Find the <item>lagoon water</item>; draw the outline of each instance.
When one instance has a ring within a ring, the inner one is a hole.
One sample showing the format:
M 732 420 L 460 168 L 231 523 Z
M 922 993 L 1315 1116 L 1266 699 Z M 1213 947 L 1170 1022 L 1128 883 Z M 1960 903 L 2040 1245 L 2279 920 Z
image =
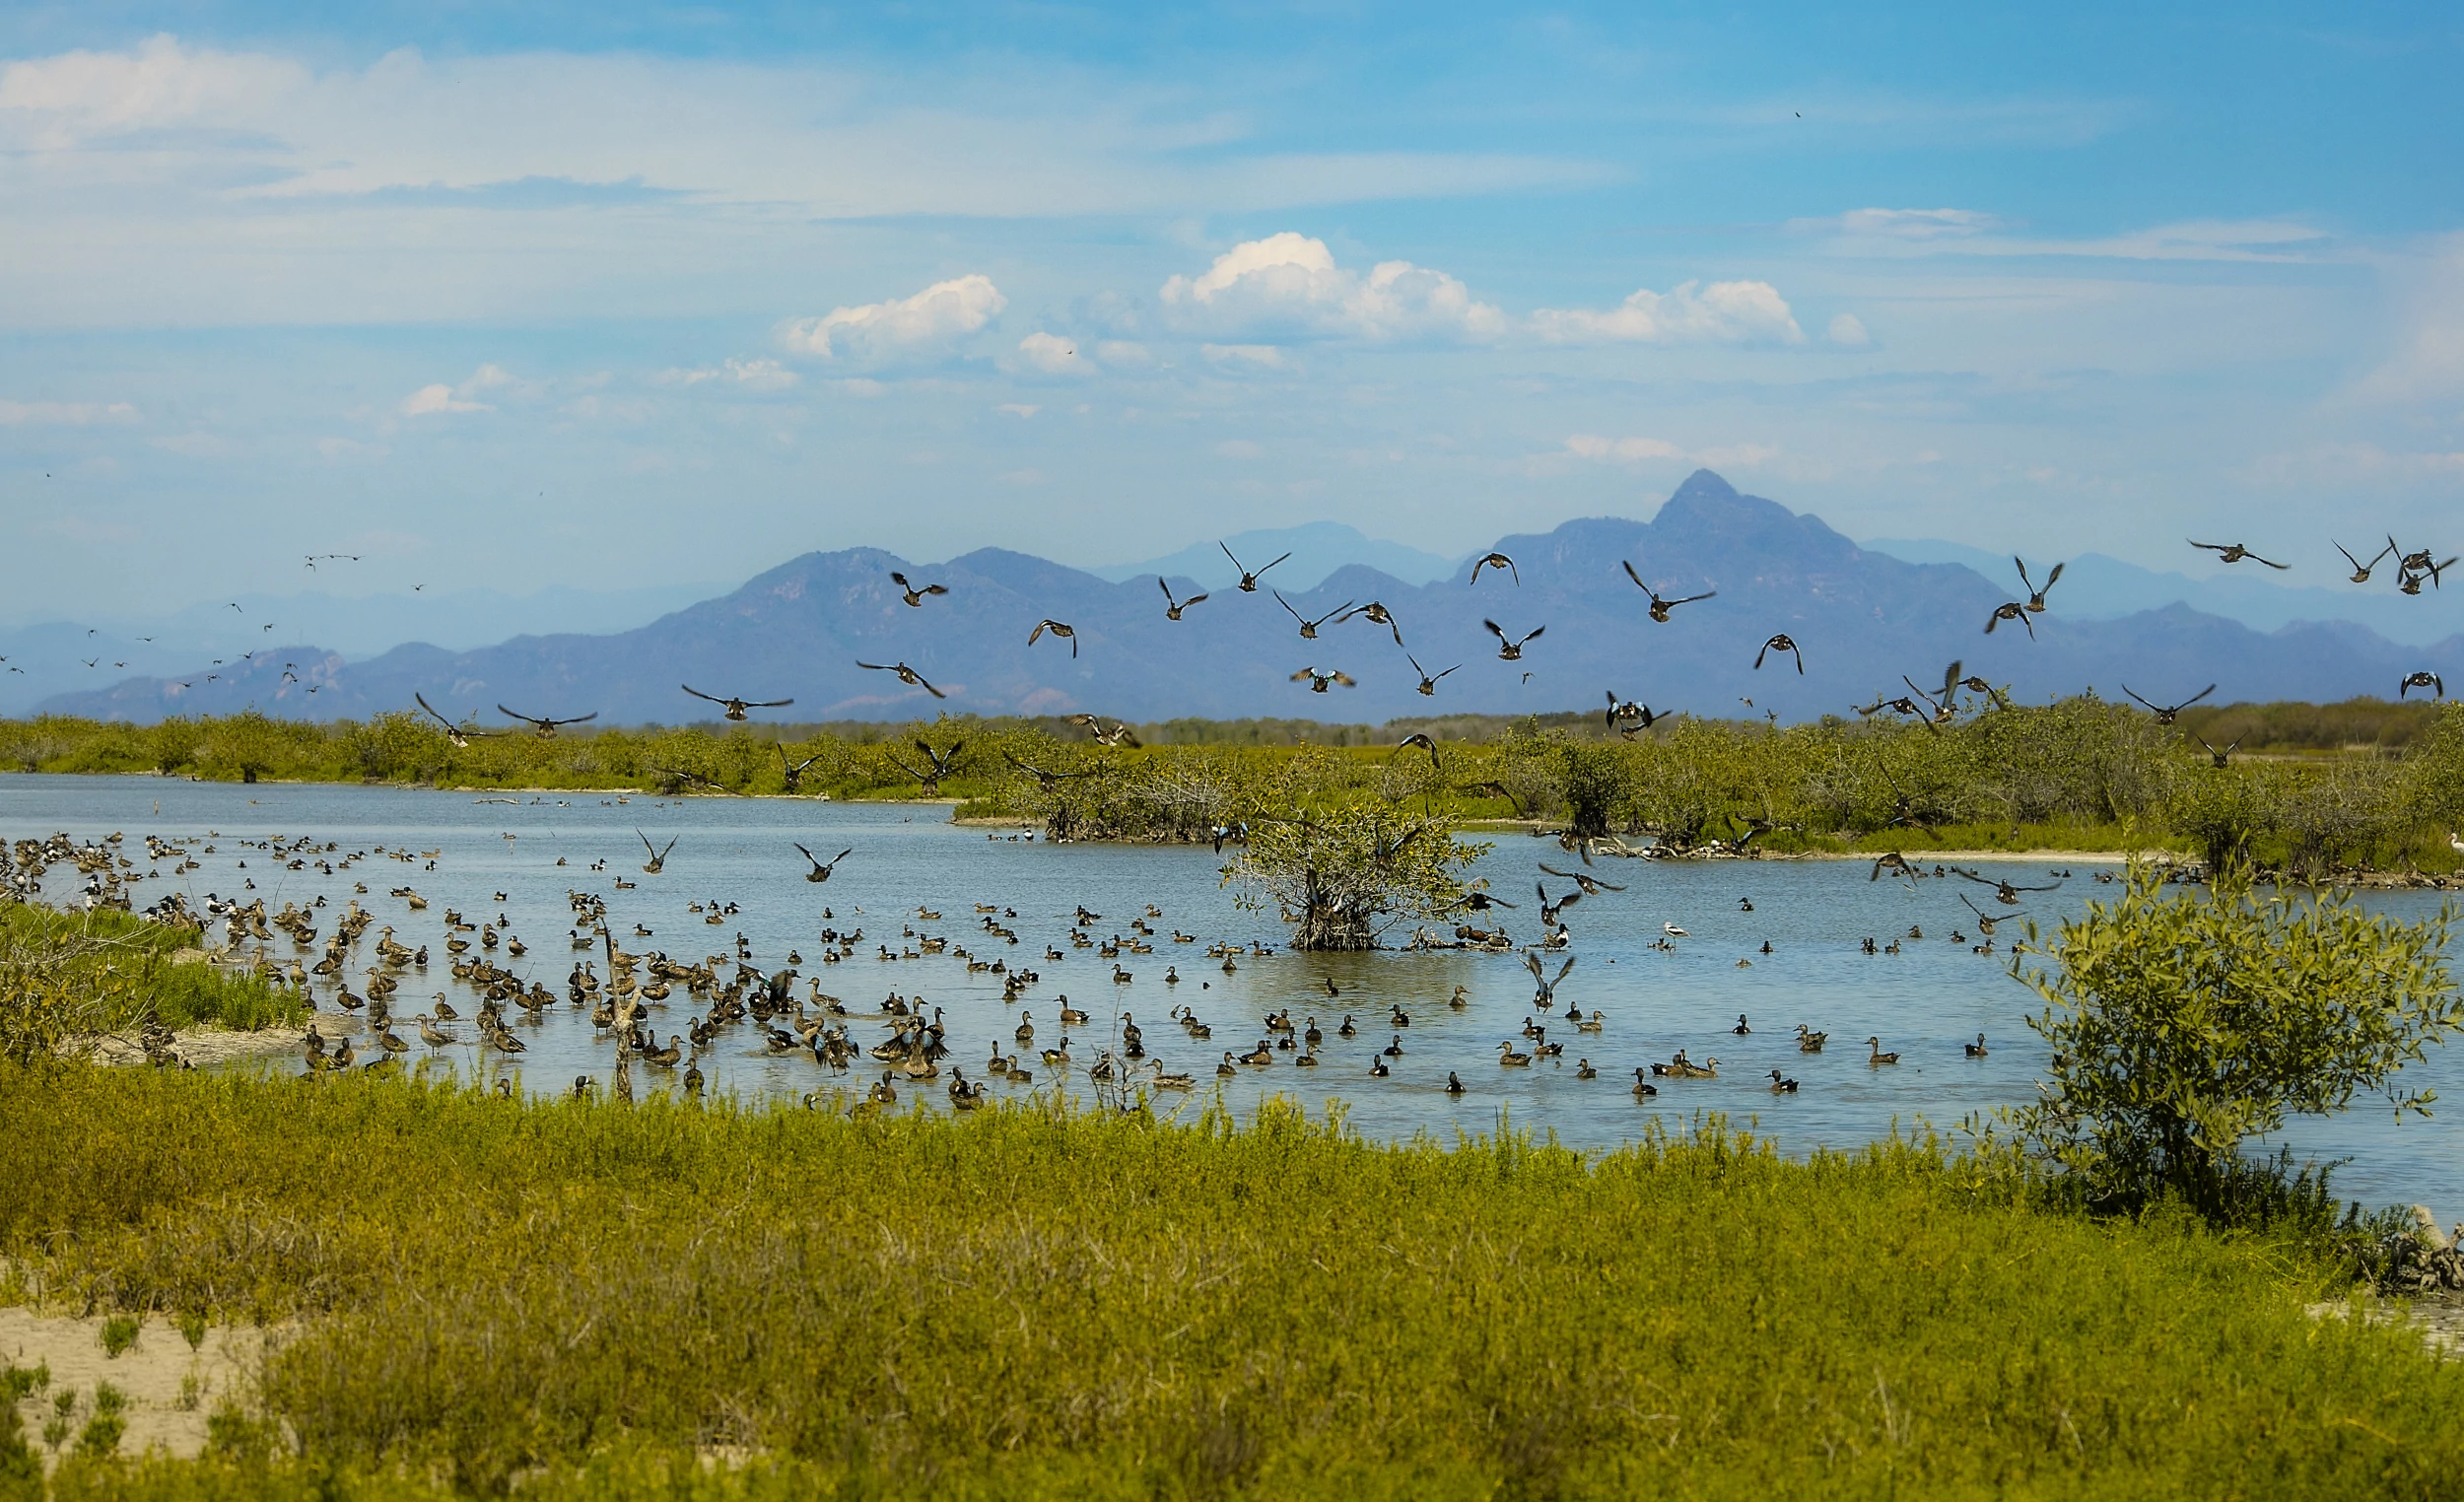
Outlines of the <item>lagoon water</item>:
M 137 882 L 140 908 L 178 888 L 200 909 L 207 893 L 325 906 L 319 929 L 354 896 L 402 941 L 433 951 L 427 972 L 404 972 L 394 1007 L 401 1034 L 441 989 L 467 1020 L 477 995 L 452 982 L 444 945 L 446 908 L 483 922 L 506 915 L 529 953 L 498 961 L 562 995 L 572 963 L 570 890 L 602 895 L 621 947 L 689 962 L 733 954 L 739 933 L 764 971 L 802 950 L 798 972 L 847 1003 L 859 1047 L 882 1037 L 871 1011 L 892 990 L 942 1010 L 951 1052 L 943 1079 L 901 1086 L 901 1099 L 942 1107 L 949 1063 L 980 1079 L 990 1053 L 1020 1053 L 1035 1085 L 993 1084 L 995 1098 L 1057 1087 L 1034 1053 L 1060 1039 L 1061 996 L 1097 1019 L 1072 1039 L 1077 1093 L 1119 1011 L 1134 1015 L 1152 1057 L 1198 1079 L 1186 1111 L 1220 1095 L 1238 1113 L 1276 1093 L 1317 1109 L 1339 1098 L 1354 1128 L 1374 1138 L 1491 1133 L 1504 1122 L 1590 1148 L 1633 1140 L 1655 1116 L 1673 1131 L 1711 1111 L 1753 1125 L 1789 1152 L 1852 1147 L 1924 1123 L 1942 1128 L 2033 1097 L 2046 1051 L 2024 1025 L 2035 997 L 2007 973 L 2011 922 L 1982 956 L 1975 907 L 2006 916 L 1990 888 L 1958 879 L 1870 881 L 1864 862 L 1603 860 L 1591 874 L 1626 886 L 1567 910 L 1575 964 L 1552 1012 L 1538 1010 L 1521 954 L 1393 950 L 1347 955 L 1289 954 L 1277 915 L 1240 911 L 1209 849 L 1060 845 L 950 823 L 946 806 L 583 793 L 493 795 L 389 787 L 207 784 L 166 779 L 0 775 L 0 836 L 89 839 L 125 831 L 124 854 L 138 861 L 147 832 L 186 846 L 203 869 Z M 2333 1181 L 2340 1197 L 2430 1204 L 2447 1221 L 2464 1217 L 2464 1055 L 2438 1049 L 2404 1077 L 2441 1089 L 2437 1116 L 2401 1122 L 2368 1098 L 2336 1119 L 2297 1122 L 2284 1139 L 2299 1156 L 2346 1160 Z M 448 1048 L 439 1062 L 551 1091 L 611 1070 L 615 1046 L 563 1001 L 538 1022 L 512 1012 L 529 1050 L 518 1057 Z M 832 1074 L 803 1052 L 772 1057 L 751 1024 L 726 1029 L 702 1063 L 713 1091 L 799 1100 L 813 1091 L 857 1090 L 879 1070 Z M 1540 861 L 1571 868 L 1554 841 L 1502 835 L 1476 870 L 1519 910 L 1497 915 L 1520 941 L 1540 937 L 1532 892 Z M 2031 885 L 2074 874 L 2017 910 L 2048 926 L 2109 892 L 2087 861 L 1980 862 L 1987 873 Z M 1319 1068 L 1294 1068 L 1290 1052 L 1218 1082 L 1215 1063 L 1267 1036 L 1261 1019 L 1282 1007 L 1325 1028 Z M 1018 1001 L 1004 1003 L 1000 978 L 949 953 L 882 961 L 917 946 L 910 929 L 1041 977 Z M 1107 960 L 1068 939 L 1079 906 L 1101 915 L 1085 931 L 1127 939 L 1150 903 L 1153 952 Z M 1716 1080 L 1660 1079 L 1657 1100 L 1636 1102 L 1632 1071 L 1677 1051 L 1720 1061 Z M 240 842 L 307 838 L 336 843 L 334 874 L 289 869 Z M 1566 1046 L 1563 1060 L 1501 1068 L 1499 1042 L 1528 1053 L 1527 1017 Z M 683 990 L 649 1015 L 660 1037 L 683 1032 L 696 1007 Z M 2368 893 L 2367 906 L 2410 918 L 2436 909 L 2434 894 Z M 795 841 L 825 857 L 853 848 L 828 884 L 807 883 Z M 820 964 L 824 926 L 863 932 L 853 959 Z M 1226 972 L 1202 951 L 1215 941 L 1274 948 Z M 1199 1044 L 1166 1017 L 1176 1003 L 1193 1007 L 1214 1036 Z M 1606 1011 L 1604 1032 L 1584 1035 L 1560 1020 L 1566 1007 Z M 1800 1054 L 1791 1034 L 1799 1021 L 1831 1035 L 1825 1053 Z M 674 849 L 659 874 L 645 874 L 643 837 Z M 437 853 L 433 869 L 373 853 L 377 848 Z M 59 865 L 47 896 L 76 900 L 75 868 Z M 1867 1064 L 1867 1036 L 1902 1057 L 1893 1068 Z M 637 1091 L 671 1088 L 673 1076 L 636 1065 Z M 1368 1072 L 1391 1039 L 1402 1043 L 1389 1079 Z M 981 904 L 1018 936 L 1015 947 L 985 931 Z M 738 910 L 715 926 L 690 906 L 717 902 Z M 1775 1066 L 1803 1084 L 1791 1097 L 1766 1088 Z M 408 884 L 430 901 L 425 913 L 385 894 Z M 1014 1045 L 1021 1012 L 1033 1013 L 1035 1048 Z M 1982 1032 L 1991 1053 L 1973 1060 L 1961 1049 Z M 314 958 L 278 936 L 276 958 Z M 1864 954 L 1868 936 L 1901 953 Z

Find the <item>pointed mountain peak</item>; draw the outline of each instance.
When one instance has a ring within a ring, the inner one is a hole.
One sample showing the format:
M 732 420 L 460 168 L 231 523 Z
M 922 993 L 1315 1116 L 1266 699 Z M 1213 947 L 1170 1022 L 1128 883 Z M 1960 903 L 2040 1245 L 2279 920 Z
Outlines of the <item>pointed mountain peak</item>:
M 1697 503 L 1740 500 L 1740 493 L 1723 477 L 1707 468 L 1696 470 L 1683 481 L 1671 498 L 1673 504 L 1682 502 Z

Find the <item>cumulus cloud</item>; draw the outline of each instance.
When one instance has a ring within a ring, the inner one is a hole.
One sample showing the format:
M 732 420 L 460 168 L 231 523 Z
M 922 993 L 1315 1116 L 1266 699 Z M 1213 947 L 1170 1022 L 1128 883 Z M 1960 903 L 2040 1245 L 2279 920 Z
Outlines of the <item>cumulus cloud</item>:
M 1093 364 L 1079 355 L 1074 341 L 1043 331 L 1028 334 L 1018 345 L 1019 354 L 1030 367 L 1047 374 L 1061 376 L 1083 376 L 1095 373 Z
M 778 389 L 796 384 L 800 378 L 799 375 L 772 359 L 744 360 L 729 358 L 717 367 L 669 370 L 658 377 L 665 383 L 690 386 L 710 381 L 724 381 L 762 390 Z
M 0 425 L 81 426 L 134 418 L 137 410 L 129 403 L 74 403 L 51 401 L 22 402 L 0 399 Z
M 420 388 L 404 399 L 400 406 L 401 415 L 411 417 L 489 410 L 486 404 L 457 397 L 452 386 L 442 383 L 434 383 Z
M 1832 343 L 1843 346 L 1858 347 L 1871 343 L 1870 333 L 1860 319 L 1853 314 L 1842 312 L 1829 319 L 1825 334 Z
M 1259 240 L 1242 242 L 1216 258 L 1208 270 L 1196 278 L 1176 274 L 1163 285 L 1159 297 L 1167 314 L 1179 325 L 1212 331 L 1382 340 L 1426 339 L 1474 341 L 1496 338 L 1507 325 L 1499 308 L 1473 300 L 1463 282 L 1444 273 L 1398 260 L 1376 263 L 1366 275 L 1338 266 L 1324 241 L 1287 231 Z
M 515 377 L 499 366 L 485 363 L 459 385 L 434 383 L 421 387 L 404 399 L 399 408 L 401 415 L 411 417 L 468 413 L 491 410 L 490 404 L 475 399 L 478 392 L 519 384 Z
M 881 358 L 944 347 L 983 328 L 1006 307 L 1006 299 L 987 275 L 972 274 L 934 284 L 904 300 L 834 308 L 829 314 L 792 321 L 782 334 L 790 350 L 830 359 L 842 356 Z
M 1664 295 L 1646 288 L 1637 291 L 1612 309 L 1536 309 L 1532 318 L 1534 329 L 1545 341 L 1564 343 L 1631 342 L 1661 344 L 1754 343 L 1801 343 L 1805 338 L 1784 299 L 1770 284 L 1758 281 L 1715 282 L 1706 287 L 1689 280 Z

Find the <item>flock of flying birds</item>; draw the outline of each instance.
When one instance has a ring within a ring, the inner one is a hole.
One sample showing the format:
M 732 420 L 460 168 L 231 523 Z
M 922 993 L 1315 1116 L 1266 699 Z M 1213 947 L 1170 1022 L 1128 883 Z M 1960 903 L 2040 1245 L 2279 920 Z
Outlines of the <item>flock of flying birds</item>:
M 1292 618 L 1301 642 L 1322 642 L 1321 629 L 1358 619 L 1386 628 L 1417 677 L 1416 693 L 1434 698 L 1439 682 L 1462 667 L 1461 662 L 1431 673 L 1408 649 L 1396 614 L 1382 601 L 1347 601 L 1315 617 L 1307 616 L 1262 579 L 1292 556 L 1289 551 L 1254 570 L 1218 542 L 1240 577 L 1235 587 L 1244 593 L 1268 592 Z M 1980 675 L 1962 675 L 1962 662 L 1953 660 L 1936 689 L 1902 675 L 1905 695 L 1882 695 L 1856 712 L 1866 717 L 1888 711 L 1937 728 L 1955 719 L 1962 690 L 2007 707 L 2004 696 Z M 2392 538 L 2365 563 L 2339 542 L 2336 548 L 2352 566 L 2351 582 L 2366 584 L 2381 562 L 2396 560 L 2399 593 L 2419 596 L 2425 582 L 2435 588 L 2458 558 L 2436 561 L 2431 549 L 2406 550 Z M 2013 558 L 2025 596 L 1998 603 L 1984 622 L 1984 635 L 2017 623 L 2034 640 L 2033 618 L 2048 612 L 2047 596 L 2062 578 L 2066 564 L 2055 562 L 2039 586 L 2022 558 Z M 1717 589 L 1676 597 L 1664 595 L 1628 561 L 1619 561 L 1626 577 L 1650 600 L 1645 615 L 1654 623 L 1667 624 L 1677 608 L 1717 596 Z M 1669 714 L 1609 692 L 1605 719 L 1629 740 Z M 1805 674 L 1804 651 L 1794 636 L 1781 631 L 1762 640 L 1751 664 L 1757 672 L 1777 656 Z M 1349 672 L 1312 662 L 1293 671 L 1288 679 L 1320 694 L 1358 685 Z M 743 722 L 751 710 L 789 707 L 794 699 L 757 700 L 706 693 L 687 684 L 685 694 L 720 706 L 726 719 Z M 1526 649 L 1545 634 L 1544 624 L 1514 636 L 1492 618 L 1481 623 L 1496 640 L 1499 661 L 1524 661 Z M 951 592 L 944 582 L 916 583 L 902 571 L 888 576 L 907 607 L 924 608 L 927 600 Z M 857 660 L 858 669 L 886 672 L 939 700 L 948 695 L 902 658 L 889 664 Z M 2123 684 L 2124 692 L 2165 725 L 2216 691 L 2215 683 L 2179 702 L 2159 706 Z M 2254 563 L 2281 571 L 2290 567 L 2258 555 L 2244 544 L 2191 541 L 2191 547 L 2216 553 L 2223 564 Z M 1078 632 L 1070 623 L 1048 617 L 1035 621 L 1025 641 L 1030 648 L 1047 637 L 1067 643 L 1072 659 L 1080 654 Z M 598 713 L 563 717 L 532 716 L 499 705 L 499 711 L 550 738 L 560 726 L 593 721 Z M 1502 572 L 1519 587 L 1519 568 L 1509 555 L 1494 550 L 1473 561 L 1467 581 L 1475 586 L 1486 572 Z M 1177 596 L 1167 579 L 1157 578 L 1168 621 L 1182 622 L 1187 611 L 1210 598 L 1209 592 Z M 2443 700 L 2443 679 L 2433 671 L 2415 670 L 2400 680 L 2399 699 L 2421 688 Z M 499 733 L 447 718 L 415 695 L 419 706 L 462 745 L 472 736 Z M 2210 754 L 2223 766 L 2232 750 L 2209 747 Z M 1076 719 L 1101 730 L 1097 717 L 1079 715 Z

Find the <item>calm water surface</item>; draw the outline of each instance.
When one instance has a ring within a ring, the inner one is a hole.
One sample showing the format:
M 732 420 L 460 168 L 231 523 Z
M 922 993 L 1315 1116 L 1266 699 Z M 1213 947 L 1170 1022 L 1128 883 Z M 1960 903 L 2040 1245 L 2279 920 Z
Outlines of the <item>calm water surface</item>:
M 1626 886 L 1567 910 L 1576 967 L 1543 1012 L 1520 954 L 1390 951 L 1358 955 L 1241 955 L 1232 974 L 1202 952 L 1213 941 L 1281 948 L 1288 930 L 1275 915 L 1241 913 L 1210 850 L 1046 844 L 950 824 L 943 806 L 572 793 L 497 798 L 416 789 L 0 775 L 0 836 L 124 834 L 131 860 L 149 832 L 187 846 L 203 869 L 136 883 L 139 907 L 179 889 L 199 908 L 207 894 L 326 905 L 320 931 L 353 896 L 432 964 L 401 979 L 397 1032 L 443 989 L 467 1020 L 478 998 L 450 978 L 443 914 L 508 919 L 529 953 L 498 962 L 562 995 L 572 963 L 570 891 L 602 895 L 621 948 L 689 962 L 733 954 L 740 933 L 765 971 L 801 949 L 799 973 L 848 1004 L 859 1047 L 885 1036 L 871 1010 L 893 991 L 942 1009 L 953 1062 L 975 1079 L 992 1052 L 1031 1054 L 1059 1040 L 1061 996 L 1097 1019 L 1072 1040 L 1077 1093 L 1119 1011 L 1135 1016 L 1151 1056 L 1184 1072 L 1242 1112 L 1268 1094 L 1344 1102 L 1356 1129 L 1379 1138 L 1492 1132 L 1502 1117 L 1588 1148 L 1631 1141 L 1655 1116 L 1676 1130 L 1706 1110 L 1752 1122 L 1789 1151 L 1854 1146 L 1922 1122 L 1941 1126 L 2033 1097 L 2045 1052 L 2024 1026 L 2032 994 L 2007 975 L 2008 924 L 1987 956 L 1970 903 L 2006 915 L 1989 888 L 1957 880 L 1869 881 L 1862 862 L 1601 862 L 1593 874 Z M 2464 1058 L 2437 1049 L 2412 1072 L 2460 1108 L 2401 1123 L 2369 1105 L 2287 1133 L 2297 1154 L 2348 1158 L 2337 1192 L 2371 1203 L 2424 1200 L 2450 1220 L 2464 1216 Z M 492 1075 L 516 1068 L 539 1091 L 611 1071 L 614 1044 L 562 1002 L 540 1022 L 513 1008 L 525 1055 L 444 1050 L 453 1066 Z M 751 1024 L 726 1029 L 702 1063 L 713 1090 L 793 1098 L 878 1076 L 828 1072 L 803 1052 L 772 1057 Z M 1540 935 L 1531 896 L 1539 862 L 1569 865 L 1554 842 L 1507 835 L 1476 868 L 1521 909 L 1500 916 L 1519 940 Z M 1320 1067 L 1294 1068 L 1290 1052 L 1218 1083 L 1217 1059 L 1255 1047 L 1270 1010 L 1321 1023 Z M 1000 978 L 947 954 L 882 962 L 876 948 L 916 949 L 908 929 L 1041 975 L 1019 1001 L 1004 1003 Z M 2048 925 L 2108 892 L 2088 862 L 2057 862 L 2076 874 L 2019 911 Z M 1104 959 L 1067 938 L 1079 906 L 1101 915 L 1085 931 L 1126 937 L 1151 903 L 1154 952 Z M 1720 1060 L 1717 1080 L 1661 1080 L 1656 1101 L 1636 1102 L 1632 1070 L 1679 1050 Z M 240 842 L 307 837 L 338 844 L 335 874 L 288 870 Z M 1563 1060 L 1501 1068 L 1500 1041 L 1528 1054 L 1527 1017 L 1566 1045 Z M 825 856 L 854 848 L 830 883 L 811 885 L 793 841 Z M 650 1015 L 658 1034 L 682 1033 L 695 1008 L 683 990 Z M 2434 896 L 2367 893 L 2369 907 L 2407 917 L 2434 910 Z M 852 960 L 820 964 L 824 926 L 864 933 Z M 2027 885 L 2051 880 L 2046 863 L 2002 861 L 1981 868 Z M 1214 1035 L 1198 1044 L 1166 1017 L 1175 1003 L 1193 1007 Z M 1584 1035 L 1560 1020 L 1566 1007 L 1606 1011 L 1604 1032 Z M 1791 1033 L 1799 1021 L 1831 1035 L 1824 1054 L 1800 1054 Z M 902 1100 L 945 1105 L 945 1079 L 901 1086 Z M 438 853 L 433 870 L 373 853 L 376 847 Z M 643 836 L 674 849 L 659 874 L 645 874 Z M 1802 1082 L 1798 1095 L 1773 1096 L 1765 1072 L 1776 1067 Z M 983 930 L 980 903 L 1019 937 L 1015 947 Z M 1895 1068 L 1868 1066 L 1867 1037 L 1902 1057 Z M 77 877 L 65 864 L 52 869 L 54 899 L 74 899 Z M 1372 1058 L 1399 1038 L 1391 1078 L 1370 1078 Z M 668 1088 L 673 1076 L 636 1066 L 637 1090 Z M 407 884 L 431 902 L 420 914 L 386 893 Z M 1014 1045 L 1021 1013 L 1033 1014 L 1035 1050 Z M 1056 1072 L 1029 1056 L 1038 1090 L 1053 1088 Z M 713 926 L 692 904 L 737 906 Z M 1972 1060 L 1961 1050 L 1981 1032 L 1991 1053 Z M 315 957 L 277 937 L 276 957 Z M 1902 952 L 1866 955 L 1867 937 Z M 352 1019 L 319 1013 L 328 1034 Z M 1470 1088 L 1449 1097 L 1450 1069 Z

